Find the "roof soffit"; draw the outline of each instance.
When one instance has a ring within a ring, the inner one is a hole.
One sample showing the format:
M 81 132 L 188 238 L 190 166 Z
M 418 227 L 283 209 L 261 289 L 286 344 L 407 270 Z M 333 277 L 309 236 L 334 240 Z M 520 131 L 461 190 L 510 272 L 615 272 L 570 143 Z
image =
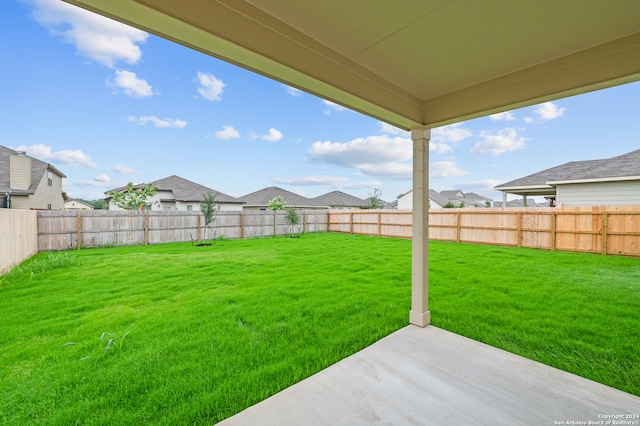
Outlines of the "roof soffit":
M 168 0 L 64 0 L 99 12 L 177 42 L 249 69 L 403 128 L 422 124 L 435 126 L 632 81 L 640 79 L 640 3 L 635 0 L 602 1 L 582 0 L 519 2 L 460 0 L 410 0 L 400 9 L 395 1 L 376 1 L 375 5 L 333 0 L 312 3 L 295 0 L 191 0 L 187 3 Z

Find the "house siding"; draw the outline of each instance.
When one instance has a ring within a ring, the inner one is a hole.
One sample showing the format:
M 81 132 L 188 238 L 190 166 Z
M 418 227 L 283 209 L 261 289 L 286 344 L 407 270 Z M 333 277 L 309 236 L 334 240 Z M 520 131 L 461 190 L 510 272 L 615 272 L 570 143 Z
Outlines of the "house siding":
M 64 200 L 62 194 L 62 178 L 55 173 L 52 173 L 52 186 L 48 186 L 48 171 L 45 171 L 33 195 L 29 196 L 28 208 L 33 209 L 48 209 L 48 205 L 51 204 L 51 210 L 59 210 L 64 209 Z
M 397 210 L 412 210 L 412 200 L 413 202 L 412 192 L 410 192 L 402 196 L 397 199 L 398 201 Z M 443 208 L 443 207 L 429 197 L 429 210 L 435 210 Z
M 26 156 L 10 155 L 10 188 L 17 190 L 29 190 L 31 183 L 31 158 Z
M 616 182 L 604 182 L 572 184 L 562 184 L 557 186 L 557 202 L 559 206 L 619 206 L 640 205 L 640 181 L 620 181 Z

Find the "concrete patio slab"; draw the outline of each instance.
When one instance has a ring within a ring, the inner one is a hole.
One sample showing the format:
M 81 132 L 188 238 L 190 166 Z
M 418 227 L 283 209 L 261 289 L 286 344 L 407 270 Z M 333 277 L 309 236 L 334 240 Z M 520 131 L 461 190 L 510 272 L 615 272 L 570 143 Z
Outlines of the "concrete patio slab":
M 580 377 L 431 326 L 423 328 L 408 326 L 357 353 L 220 423 L 224 426 L 247 425 L 471 425 L 558 425 L 565 424 L 640 425 L 640 398 Z

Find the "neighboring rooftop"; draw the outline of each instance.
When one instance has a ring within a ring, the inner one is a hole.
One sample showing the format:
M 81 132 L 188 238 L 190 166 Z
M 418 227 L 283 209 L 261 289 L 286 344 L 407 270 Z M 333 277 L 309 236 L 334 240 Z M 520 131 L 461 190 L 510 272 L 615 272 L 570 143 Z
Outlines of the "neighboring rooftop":
M 552 183 L 586 180 L 609 180 L 613 178 L 621 178 L 637 176 L 640 178 L 640 150 L 636 150 L 628 153 L 607 159 L 580 161 L 570 162 L 504 183 L 494 188 L 508 193 L 507 189 L 536 189 L 540 192 L 556 192 L 552 187 Z
M 154 185 L 161 191 L 171 191 L 176 201 L 186 202 L 189 201 L 198 202 L 203 200 L 205 195 L 211 193 L 215 194 L 217 202 L 228 203 L 242 203 L 236 198 L 223 193 L 175 175 L 148 183 Z M 122 187 L 112 190 L 118 192 L 123 190 L 127 187 Z M 145 184 L 139 184 L 134 187 L 139 187 Z
M 49 170 L 64 178 L 67 178 L 63 173 L 50 164 L 29 156 L 23 152 L 14 150 L 4 146 L 0 145 L 0 193 L 5 193 L 10 190 L 15 194 L 33 194 L 40 182 L 45 172 Z M 31 183 L 28 190 L 17 190 L 10 188 L 10 157 L 13 155 L 24 155 L 31 158 Z
M 339 191 L 333 191 L 326 194 L 310 199 L 313 204 L 317 206 L 329 206 L 356 207 L 361 208 L 367 206 L 367 201 L 343 192 Z
M 272 186 L 273 187 L 268 187 L 243 196 L 238 198 L 239 201 L 245 202 L 247 206 L 267 206 L 270 201 L 277 197 L 281 197 L 290 206 L 302 207 L 315 205 L 310 199 L 278 187 Z

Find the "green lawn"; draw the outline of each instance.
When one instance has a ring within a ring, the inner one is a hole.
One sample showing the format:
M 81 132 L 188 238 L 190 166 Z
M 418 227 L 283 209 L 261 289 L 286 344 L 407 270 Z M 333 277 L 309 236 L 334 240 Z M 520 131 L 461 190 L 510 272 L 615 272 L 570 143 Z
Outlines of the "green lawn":
M 208 247 L 178 244 L 82 250 L 57 254 L 42 253 L 0 280 L 0 424 L 210 424 L 225 418 L 355 352 L 407 324 L 410 295 L 411 241 L 323 233 L 307 234 L 298 239 L 282 238 L 219 241 Z M 436 242 L 430 244 L 430 306 L 434 325 L 543 362 L 640 396 L 640 259 Z

